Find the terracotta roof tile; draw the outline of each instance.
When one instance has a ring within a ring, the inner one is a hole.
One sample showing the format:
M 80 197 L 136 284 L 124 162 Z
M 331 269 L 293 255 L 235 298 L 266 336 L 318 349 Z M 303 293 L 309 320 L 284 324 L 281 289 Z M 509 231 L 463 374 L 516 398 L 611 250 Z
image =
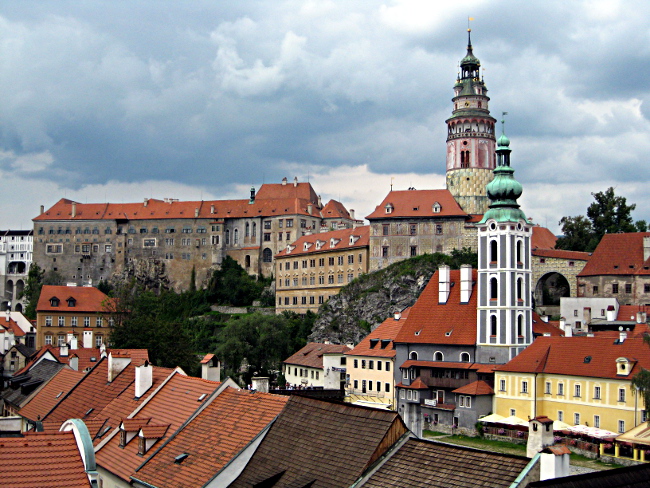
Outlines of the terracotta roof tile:
M 345 229 L 314 234 L 303 236 L 288 246 L 277 254 L 275 258 L 292 257 L 327 252 L 360 248 L 369 247 L 369 226 L 363 226 L 351 229 Z M 337 244 L 331 246 L 332 241 Z
M 159 439 L 164 437 L 170 426 L 170 424 L 161 424 L 159 425 L 145 425 L 140 429 L 142 436 L 146 439 Z
M 280 412 L 288 400 L 288 397 L 261 393 L 253 393 L 228 387 L 217 396 L 206 408 L 181 430 L 177 433 L 157 452 L 139 468 L 133 476 L 153 486 L 172 488 L 179 488 L 189 486 L 203 486 L 241 450 L 259 434 Z M 184 453 L 190 454 L 187 461 L 182 463 L 176 463 L 175 458 Z
M 538 249 L 544 249 L 548 250 L 555 249 L 557 238 L 549 229 L 538 225 L 534 225 L 532 229 L 533 231 L 531 239 L 531 246 L 533 250 Z
M 343 204 L 335 200 L 330 200 L 323 208 L 321 211 L 321 216 L 326 219 L 335 218 L 350 219 L 351 217 L 349 212 L 343 205 Z
M 462 304 L 460 300 L 460 270 L 450 270 L 451 291 L 447 303 L 439 304 L 439 270 L 435 273 L 411 309 L 408 317 L 395 339 L 395 343 L 422 343 L 468 345 L 476 344 L 477 276 L 477 271 L 472 269 L 472 291 L 469 302 Z
M 40 388 L 46 385 L 62 368 L 66 368 L 66 366 L 57 362 L 43 360 L 27 372 L 20 375 L 14 375 L 9 381 L 9 387 L 3 390 L 1 396 L 2 400 L 17 409 L 21 408 L 32 394 L 33 394 Z
M 492 387 L 486 382 L 482 380 L 478 380 L 463 386 L 457 389 L 453 390 L 453 394 L 454 393 L 479 396 L 477 395 L 493 395 L 494 391 Z
M 64 313 L 76 312 L 80 313 L 87 312 L 106 312 L 111 299 L 105 294 L 96 288 L 92 287 L 80 287 L 44 285 L 39 298 L 37 306 L 37 312 L 55 312 Z M 52 306 L 51 301 L 52 298 L 58 298 L 59 302 L 58 306 Z M 73 308 L 68 305 L 68 298 L 72 298 L 76 301 Z
M 15 337 L 21 337 L 25 336 L 25 333 L 15 321 L 10 318 L 8 320 L 6 315 L 0 315 L 0 326 L 9 331 L 12 332 Z
M 605 234 L 596 248 L 584 269 L 579 273 L 579 277 L 588 276 L 611 275 L 650 275 L 650 258 L 644 261 L 644 249 L 643 242 L 645 237 L 650 237 L 650 232 L 640 232 L 636 233 Z
M 214 354 L 206 354 L 202 360 L 201 359 L 201 364 L 206 364 L 210 362 L 215 356 Z
M 413 381 L 412 381 L 410 385 L 406 385 L 402 383 L 399 383 L 396 387 L 407 389 L 424 389 L 428 390 L 430 388 L 420 379 L 422 378 L 418 377 Z
M 437 190 L 419 190 L 391 191 L 382 202 L 371 214 L 366 217 L 367 220 L 409 217 L 413 218 L 418 217 L 461 217 L 465 218 L 469 215 L 462 210 L 450 192 L 444 188 Z M 440 212 L 434 212 L 433 207 L 436 202 L 440 204 Z M 390 213 L 386 213 L 386 205 L 390 205 L 394 208 Z
M 328 353 L 337 353 L 344 354 L 350 350 L 346 345 L 315 343 L 309 343 L 284 361 L 283 363 L 301 366 L 316 368 L 323 368 L 323 362 L 322 355 Z
M 396 320 L 393 316 L 388 318 L 371 332 L 355 347 L 350 351 L 346 352 L 347 355 L 394 358 L 396 354 L 393 342 L 393 340 L 397 335 L 405 321 L 410 311 L 409 307 L 402 312 L 400 319 Z
M 543 321 L 539 315 L 534 311 L 532 315 L 533 323 L 533 333 L 541 335 L 548 334 L 555 336 L 564 336 L 564 331 L 559 328 L 559 321 L 551 321 L 547 322 Z
M 46 413 L 50 411 L 58 401 L 70 391 L 83 377 L 83 373 L 67 368 L 63 368 L 39 391 L 20 409 L 19 414 L 23 417 L 35 421 L 40 417 L 44 417 Z
M 46 433 L 27 433 L 21 438 L 0 438 L 0 478 L 3 488 L 58 488 L 62 487 L 71 488 L 90 488 L 90 483 L 85 471 L 84 465 L 73 432 Z
M 584 261 L 588 261 L 591 257 L 591 253 L 573 251 L 550 249 L 532 249 L 532 255 L 539 257 L 555 258 L 567 260 Z

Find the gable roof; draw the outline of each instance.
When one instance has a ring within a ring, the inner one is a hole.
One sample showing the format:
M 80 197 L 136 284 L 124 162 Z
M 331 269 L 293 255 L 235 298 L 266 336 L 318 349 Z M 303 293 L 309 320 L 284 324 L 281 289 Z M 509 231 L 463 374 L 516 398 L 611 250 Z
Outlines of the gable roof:
M 49 361 L 42 361 L 26 373 L 19 375 L 14 375 L 10 381 L 10 386 L 3 391 L 1 396 L 4 401 L 20 408 L 30 395 L 38 388 L 49 382 L 60 370 L 66 366 L 60 363 Z
M 453 393 L 471 395 L 477 396 L 482 395 L 494 395 L 494 390 L 488 383 L 483 380 L 477 380 L 454 390 L 453 389 Z
M 472 345 L 476 343 L 477 280 L 477 271 L 472 269 L 472 291 L 469 302 L 462 304 L 460 300 L 460 270 L 450 270 L 451 290 L 447 302 L 443 304 L 439 303 L 439 270 L 435 273 L 411 309 L 405 323 L 395 338 L 395 343 L 421 343 L 467 345 Z
M 166 443 L 137 469 L 133 477 L 152 486 L 171 488 L 179 488 L 189 486 L 203 486 L 266 427 L 283 409 L 289 397 L 262 393 L 254 393 L 227 387 L 201 412 L 178 432 L 171 437 Z M 188 460 L 181 463 L 175 462 L 177 457 L 183 454 L 188 454 Z
M 374 409 L 346 404 L 329 403 L 305 397 L 291 396 L 284 409 L 273 424 L 241 474 L 229 487 L 236 488 L 249 487 L 271 478 L 278 480 L 265 486 L 278 488 L 287 487 L 337 488 L 350 485 L 400 437 L 408 431 L 396 412 Z
M 650 275 L 650 258 L 644 261 L 644 238 L 650 237 L 650 232 L 639 232 L 635 233 L 605 234 L 594 251 L 585 268 L 579 273 L 579 277 L 606 275 Z
M 587 261 L 591 258 L 591 253 L 575 251 L 571 251 L 554 249 L 532 249 L 532 255 L 538 257 L 552 258 L 570 260 L 583 261 Z
M 323 218 L 328 219 L 351 219 L 351 216 L 348 210 L 344 207 L 342 203 L 332 199 L 323 207 L 320 213 Z
M 30 420 L 35 421 L 42 417 L 53 408 L 55 404 L 77 384 L 83 376 L 82 372 L 75 371 L 67 367 L 64 367 L 54 375 L 48 383 L 44 386 L 20 409 L 19 414 L 23 417 Z
M 0 445 L 0 478 L 3 487 L 8 488 L 57 488 L 61 487 L 72 488 L 87 488 L 91 486 L 85 471 L 84 464 L 73 432 L 43 433 L 35 433 L 31 432 L 17 438 L 2 438 Z
M 369 478 L 357 486 L 367 488 L 400 488 L 406 486 L 413 488 L 444 488 L 452 486 L 492 487 L 510 487 L 531 461 L 525 457 L 491 452 L 465 447 L 417 439 L 409 439 L 387 458 Z M 474 466 L 478 469 L 458 469 L 464 467 Z
M 643 488 L 647 486 L 650 478 L 650 464 L 640 464 L 640 465 L 621 467 L 615 469 L 598 471 L 582 474 L 569 476 L 541 481 L 536 481 L 529 484 L 529 488 L 592 488 L 596 487 L 611 488 Z
M 378 357 L 394 358 L 396 353 L 393 341 L 404 324 L 410 312 L 411 307 L 407 307 L 401 314 L 400 318 L 397 321 L 394 316 L 388 318 L 371 332 L 355 347 L 351 350 L 346 352 L 347 355 Z
M 221 383 L 186 376 L 178 372 L 174 372 L 169 380 L 149 398 L 135 411 L 128 418 L 121 421 L 127 425 L 128 430 L 134 428 L 138 429 L 146 424 L 170 426 L 165 431 L 167 436 L 178 429 L 202 404 L 210 393 L 215 391 Z M 130 481 L 130 477 L 142 462 L 142 457 L 138 455 L 138 440 L 134 438 L 124 446 L 120 448 L 120 437 L 116 430 L 100 444 L 96 450 L 96 460 L 98 465 L 126 481 Z
M 546 250 L 555 249 L 557 238 L 548 228 L 537 225 L 532 226 L 531 247 L 533 249 L 548 249 Z
M 630 380 L 641 368 L 650 369 L 650 349 L 641 336 L 626 339 L 622 344 L 615 343 L 615 339 L 608 337 L 575 337 L 539 337 L 534 342 L 506 364 L 495 368 L 496 371 L 528 373 L 532 372 L 576 376 Z M 627 376 L 617 376 L 616 358 L 626 357 L 631 363 L 632 367 Z
M 19 326 L 17 322 L 10 317 L 8 319 L 6 314 L 0 314 L 0 327 L 12 333 L 16 337 L 22 337 L 26 335 L 25 331 Z
M 463 211 L 450 192 L 445 189 L 440 189 L 436 190 L 411 190 L 391 191 L 370 215 L 366 216 L 366 220 L 401 218 L 414 218 L 457 217 L 467 218 L 468 214 Z M 436 202 L 440 205 L 440 212 L 434 212 L 433 207 Z M 392 211 L 389 213 L 385 212 L 388 205 L 392 206 Z
M 338 353 L 343 354 L 350 349 L 345 345 L 331 344 L 315 343 L 309 343 L 283 362 L 287 364 L 323 369 L 323 354 L 334 353 Z
M 360 227 L 338 230 L 303 236 L 294 242 L 287 246 L 276 255 L 276 258 L 291 257 L 328 252 L 361 248 L 369 246 L 369 226 L 360 226 Z M 335 243 L 333 246 L 330 244 Z
M 107 311 L 106 305 L 112 300 L 108 296 L 96 288 L 91 287 L 63 286 L 43 285 L 37 306 L 37 313 L 45 312 L 74 313 L 92 312 L 99 313 Z M 51 305 L 51 298 L 58 298 L 60 304 L 56 307 Z M 73 308 L 68 305 L 68 298 L 73 298 L 76 302 Z

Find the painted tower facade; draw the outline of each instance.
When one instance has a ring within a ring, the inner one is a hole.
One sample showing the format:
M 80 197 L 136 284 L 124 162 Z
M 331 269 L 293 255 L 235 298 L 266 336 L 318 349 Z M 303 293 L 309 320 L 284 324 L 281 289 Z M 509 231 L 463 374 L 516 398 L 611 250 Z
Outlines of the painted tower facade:
M 495 119 L 490 116 L 488 102 L 487 89 L 480 75 L 480 60 L 474 56 L 469 29 L 467 53 L 460 63 L 460 71 L 454 88 L 453 109 L 452 116 L 446 120 L 448 128 L 446 166 L 446 183 L 449 190 L 464 211 L 471 214 L 483 214 L 488 210 L 489 201 L 485 191 L 486 185 L 493 179 L 492 171 L 496 166 L 495 149 Z
M 522 185 L 513 178 L 514 171 L 510 166 L 510 140 L 504 134 L 498 139 L 497 165 L 493 172 L 494 178 L 486 187 L 487 198 L 492 202 L 478 225 L 478 295 L 477 318 L 477 362 L 502 364 L 509 361 L 532 342 L 531 247 L 532 225 L 527 220 L 517 201 L 522 192 Z

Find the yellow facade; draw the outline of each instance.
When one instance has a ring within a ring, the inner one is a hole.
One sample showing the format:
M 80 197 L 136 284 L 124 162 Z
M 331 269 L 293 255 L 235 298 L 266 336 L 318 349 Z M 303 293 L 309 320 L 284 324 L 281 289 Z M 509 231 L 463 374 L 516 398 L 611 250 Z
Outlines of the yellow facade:
M 631 387 L 631 378 L 612 379 L 583 377 L 566 375 L 505 372 L 496 372 L 495 379 L 494 412 L 505 417 L 513 415 L 523 419 L 536 416 L 546 416 L 554 420 L 560 420 L 572 425 L 584 425 L 621 433 L 632 428 L 642 421 L 644 408 L 642 396 L 635 394 L 635 390 Z
M 347 371 L 349 375 L 347 394 L 355 399 L 356 402 L 365 403 L 384 403 L 389 404 L 391 409 L 395 409 L 395 389 L 393 372 L 394 368 L 394 358 L 366 356 L 347 355 Z

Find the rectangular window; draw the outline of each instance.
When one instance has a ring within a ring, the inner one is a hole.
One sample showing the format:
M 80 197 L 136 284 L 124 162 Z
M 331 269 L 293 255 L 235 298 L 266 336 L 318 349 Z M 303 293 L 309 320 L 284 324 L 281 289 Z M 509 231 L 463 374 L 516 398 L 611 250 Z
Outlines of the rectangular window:
M 579 425 L 580 423 L 580 414 L 578 413 L 574 413 L 574 425 Z
M 387 246 L 383 246 L 382 249 L 382 257 L 387 258 L 389 255 L 389 247 Z
M 103 325 L 103 317 L 96 317 L 96 327 L 102 327 Z
M 59 316 L 58 319 L 58 326 L 61 327 L 65 327 L 65 317 L 63 316 Z
M 557 417 L 559 421 L 563 421 L 563 411 L 557 411 Z
M 59 335 L 58 338 L 58 344 L 56 344 L 60 347 L 64 345 L 65 345 L 65 336 L 63 335 Z
M 309 262 L 310 269 L 311 268 L 315 267 L 315 263 L 316 263 L 315 259 L 310 259 Z
M 52 345 L 52 335 L 46 335 L 45 338 L 45 344 L 48 345 Z
M 318 297 L 318 302 L 319 304 L 323 304 L 324 302 L 324 295 L 323 297 L 322 295 Z
M 323 267 L 325 264 L 325 258 L 319 258 L 318 262 L 318 266 L 320 267 Z
M 282 241 L 283 237 L 283 233 L 281 232 L 279 232 L 278 235 L 278 240 L 281 241 Z
M 618 391 L 618 401 L 621 402 L 625 402 L 626 400 L 626 392 L 624 388 L 620 388 Z
M 330 257 L 329 256 L 328 261 L 329 266 L 333 266 L 334 264 L 334 257 Z
M 516 409 L 512 409 L 511 407 L 510 412 L 510 416 L 516 416 Z
M 417 256 L 417 246 L 410 246 L 410 256 L 413 257 Z
M 362 360 L 361 363 L 361 367 L 362 369 L 366 369 L 366 360 Z
M 85 318 L 84 316 L 84 327 L 90 327 L 90 317 L 86 316 Z
M 391 370 L 391 363 L 388 361 L 386 361 L 385 364 L 385 371 L 390 372 Z
M 266 242 L 270 242 L 271 240 L 271 234 L 269 233 L 264 233 L 263 238 L 264 241 Z
M 598 293 L 599 289 L 597 285 L 594 285 L 593 288 L 593 293 L 594 295 Z
M 390 391 L 390 383 L 385 383 L 384 391 L 387 393 L 391 392 Z
M 409 234 L 412 235 L 412 236 L 417 235 L 417 224 L 409 224 Z
M 594 391 L 594 399 L 601 399 L 601 387 L 599 386 L 595 386 Z
M 381 371 L 382 369 L 382 363 L 381 361 L 377 361 L 377 370 Z
M 618 423 L 618 432 L 620 433 L 624 433 L 625 431 L 625 421 L 623 420 L 619 420 Z
M 344 264 L 344 256 L 338 256 L 337 259 L 337 263 L 339 266 Z
M 78 323 L 78 317 L 74 316 L 76 317 L 71 317 L 71 326 L 73 327 L 77 327 Z
M 319 285 L 325 284 L 324 283 L 324 281 L 325 277 L 321 275 L 321 276 L 318 277 L 318 281 Z
M 368 363 L 368 369 L 374 369 L 374 362 L 373 360 L 369 360 Z
M 337 279 L 338 283 L 343 283 L 343 274 L 338 274 Z
M 50 327 L 52 326 L 52 316 L 46 316 L 45 319 L 45 326 Z
M 293 264 L 293 269 L 296 270 L 299 268 L 299 264 L 298 261 L 294 261 Z
M 390 225 L 388 224 L 383 224 L 382 227 L 382 235 L 386 236 L 389 235 L 390 231 Z
M 558 386 L 558 396 L 564 396 L 564 385 L 563 383 L 559 383 Z
M 306 305 L 307 303 L 307 298 L 308 297 L 305 296 L 301 297 L 301 303 L 302 305 Z
M 315 278 L 314 276 L 310 276 L 309 280 L 309 284 L 311 285 L 315 285 Z
M 150 238 L 146 239 L 143 239 L 143 247 L 156 247 L 156 239 L 154 238 Z
M 358 367 L 358 359 L 354 359 L 353 364 L 353 366 L 356 370 Z
M 574 397 L 581 397 L 581 385 L 578 384 L 574 386 Z
M 95 338 L 95 345 L 98 349 L 103 343 L 103 337 L 100 335 L 96 335 Z
M 442 235 L 443 233 L 443 226 L 440 224 L 436 224 L 435 229 L 436 236 L 437 235 Z
M 271 229 L 271 221 L 269 220 L 265 220 L 263 223 L 263 228 L 266 229 Z
M 499 390 L 503 392 L 507 391 L 506 390 L 506 381 L 505 379 L 501 379 L 499 385 L 500 385 Z
M 528 381 L 522 381 L 522 388 L 521 392 L 527 394 L 528 392 Z
M 650 284 L 646 283 L 645 285 L 644 283 L 644 293 L 650 293 Z
M 347 260 L 348 264 L 354 264 L 354 255 L 348 255 Z
M 632 293 L 632 285 L 628 283 L 629 284 L 625 284 L 625 293 L 629 294 Z
M 328 284 L 334 284 L 334 277 L 333 275 L 329 275 L 328 278 Z
M 600 416 L 598 415 L 594 415 L 594 427 L 596 428 L 600 428 Z
M 309 299 L 309 304 L 311 305 L 315 304 L 315 298 L 314 296 L 310 296 Z
M 546 382 L 545 385 L 545 393 L 547 394 L 551 394 L 551 382 Z
M 286 227 L 288 228 L 292 228 L 293 226 L 293 219 L 286 219 Z
M 297 305 L 298 303 L 298 298 L 299 297 L 296 296 L 292 297 L 292 303 L 293 305 Z
M 619 289 L 618 288 L 618 284 L 614 283 L 613 285 L 612 283 L 612 293 L 614 294 L 618 294 Z

